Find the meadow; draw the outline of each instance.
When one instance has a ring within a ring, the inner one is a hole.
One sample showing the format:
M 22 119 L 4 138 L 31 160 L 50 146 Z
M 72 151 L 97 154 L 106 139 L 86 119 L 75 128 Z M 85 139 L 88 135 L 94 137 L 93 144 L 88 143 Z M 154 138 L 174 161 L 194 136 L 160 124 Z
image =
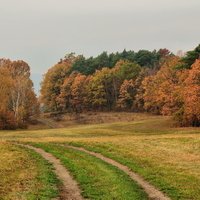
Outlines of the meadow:
M 200 129 L 188 127 L 176 127 L 174 123 L 170 118 L 162 116 L 152 116 L 143 114 L 127 113 L 110 113 L 103 117 L 103 114 L 88 115 L 88 119 L 83 116 L 75 117 L 64 116 L 60 119 L 47 118 L 55 121 L 53 122 L 64 128 L 51 129 L 41 126 L 30 127 L 30 129 L 25 131 L 0 131 L 0 149 L 1 147 L 0 163 L 1 175 L 2 181 L 0 185 L 0 195 L 2 199 L 13 199 L 8 195 L 18 194 L 18 199 L 34 199 L 34 195 L 29 192 L 31 187 L 34 188 L 33 193 L 41 193 L 41 191 L 37 191 L 37 184 L 43 184 L 45 189 L 46 183 L 37 182 L 38 178 L 45 180 L 39 175 L 42 169 L 52 168 L 40 158 L 32 151 L 11 144 L 11 142 L 28 143 L 37 146 L 37 145 L 58 157 L 65 163 L 69 163 L 73 161 L 73 166 L 74 176 L 83 187 L 83 194 L 90 199 L 100 199 L 99 194 L 95 193 L 95 188 L 106 194 L 108 186 L 104 183 L 100 186 L 95 185 L 97 181 L 87 180 L 87 184 L 81 179 L 77 178 L 81 171 L 80 167 L 87 166 L 86 173 L 93 174 L 95 171 L 95 166 L 101 165 L 104 172 L 96 172 L 95 176 L 100 184 L 100 176 L 106 177 L 109 174 L 117 180 L 116 175 L 126 176 L 120 172 L 113 172 L 117 170 L 104 165 L 99 161 L 90 160 L 94 158 L 90 158 L 74 151 L 66 153 L 66 157 L 64 158 L 60 155 L 64 155 L 63 150 L 57 147 L 53 144 L 67 144 L 84 148 L 88 150 L 100 153 L 105 156 L 113 159 L 127 166 L 133 171 L 139 174 L 152 184 L 169 196 L 172 200 L 196 200 L 200 199 Z M 114 182 L 113 190 L 108 192 L 116 196 L 116 199 L 123 199 L 124 194 L 119 188 L 126 187 L 122 184 L 128 184 L 127 188 L 135 188 L 139 191 L 139 187 L 135 185 L 126 177 L 125 183 Z M 51 175 L 54 186 L 49 190 L 52 190 L 60 184 L 54 175 Z M 134 199 L 149 199 L 145 195 L 141 193 Z M 80 161 L 83 157 L 88 160 L 87 164 Z M 113 196 L 106 196 L 102 199 L 113 199 Z M 84 183 L 86 188 L 93 188 L 88 193 L 84 187 Z M 79 156 L 79 163 L 73 158 Z M 41 195 L 41 199 L 46 199 L 45 195 Z M 13 175 L 18 181 L 13 181 Z M 97 164 L 92 166 L 89 162 Z M 26 193 L 29 197 L 23 197 Z M 116 194 L 117 191 L 122 194 Z M 128 192 L 127 195 L 133 195 Z M 70 168 L 69 164 L 65 165 Z M 25 170 L 32 171 L 29 173 Z M 28 178 L 25 174 L 29 174 Z M 124 199 L 132 199 L 127 197 Z M 67 157 L 68 161 L 64 160 Z M 98 188 L 103 188 L 102 191 Z

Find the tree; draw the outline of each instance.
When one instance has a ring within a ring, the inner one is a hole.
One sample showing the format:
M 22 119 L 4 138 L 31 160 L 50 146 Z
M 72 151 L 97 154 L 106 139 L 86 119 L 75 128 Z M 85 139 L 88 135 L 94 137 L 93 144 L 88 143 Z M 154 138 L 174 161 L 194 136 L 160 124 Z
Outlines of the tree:
M 136 111 L 144 111 L 144 96 L 145 90 L 142 83 L 143 83 L 144 79 L 147 77 L 154 76 L 156 73 L 157 72 L 153 69 L 145 67 L 144 66 L 138 75 L 136 80 L 135 81 L 135 88 L 136 92 L 135 99 L 133 103 L 134 105 L 133 110 Z
M 159 114 L 163 114 L 170 115 L 174 113 L 179 111 L 182 107 L 184 102 L 183 103 L 182 93 L 181 91 L 183 86 L 183 82 L 185 78 L 185 71 L 180 71 L 175 69 L 174 67 L 178 64 L 179 58 L 180 57 L 169 57 L 163 64 L 160 69 L 156 75 L 145 78 L 143 82 L 142 81 L 143 88 L 145 91 L 143 96 L 144 100 L 144 107 L 147 111 L 152 112 Z
M 200 95 L 199 97 L 200 91 L 200 61 L 198 58 L 191 67 L 187 74 L 187 78 L 185 80 L 185 87 L 183 91 L 184 99 L 184 106 L 181 119 L 180 117 L 179 119 L 181 124 L 183 125 L 196 126 L 200 126 Z
M 9 90 L 10 98 L 9 96 L 8 105 L 9 109 L 13 111 L 15 115 L 16 120 L 21 121 L 19 120 L 26 121 L 30 118 L 32 111 L 33 113 L 33 108 L 37 103 L 37 101 L 35 93 L 33 91 L 33 84 L 31 80 L 24 77 L 19 76 L 14 78 L 14 86 L 11 88 Z
M 61 62 L 63 63 L 57 64 L 48 70 L 48 71 L 44 76 L 43 80 L 41 83 L 41 91 L 40 89 L 41 95 L 41 99 L 42 101 L 50 110 L 55 111 L 59 110 L 59 103 L 58 98 L 61 92 L 61 86 L 63 85 L 64 81 L 66 78 L 70 73 L 70 69 L 72 66 L 72 65 L 66 62 Z
M 97 70 L 91 78 L 90 82 L 88 84 L 88 92 L 89 92 L 88 96 L 91 101 L 91 104 L 93 108 L 98 109 L 102 109 L 108 106 L 108 103 L 107 98 L 109 94 L 108 92 L 109 90 L 109 84 L 108 84 L 110 80 L 110 71 L 108 68 L 104 68 L 101 70 Z
M 30 119 L 30 117 L 34 114 L 35 108 L 37 104 L 37 99 L 35 94 L 33 90 L 33 83 L 30 78 L 30 66 L 25 62 L 21 60 L 15 61 L 11 61 L 8 59 L 0 59 L 0 91 L 1 93 L 0 102 L 1 118 L 7 130 L 8 126 L 13 129 L 15 123 L 16 128 L 27 123 Z M 9 122 L 9 116 L 11 121 Z
M 195 62 L 195 60 L 200 58 L 200 43 L 195 49 L 191 51 L 187 51 L 186 56 L 181 59 L 180 60 L 180 61 L 182 64 L 177 65 L 176 68 L 179 68 L 177 69 L 182 68 L 191 69 L 191 65 Z
M 17 120 L 16 120 L 13 112 L 8 110 L 2 109 L 0 109 L 0 130 L 14 130 L 18 127 L 18 123 Z
M 0 95 L 1 93 L 0 98 L 0 109 L 4 109 L 7 108 L 7 102 L 9 98 L 9 94 L 10 88 L 12 88 L 14 85 L 13 79 L 10 76 L 9 70 L 5 68 L 0 67 Z
M 83 111 L 84 107 L 84 96 L 85 94 L 84 89 L 85 89 L 84 87 L 86 83 L 86 78 L 87 78 L 86 76 L 79 73 L 75 78 L 73 83 L 71 87 L 71 98 L 70 103 L 72 106 L 74 110 L 74 111 L 78 112 L 79 110 L 79 112 Z
M 20 77 L 24 76 L 25 77 L 30 78 L 30 66 L 25 62 L 21 60 L 15 61 L 12 62 L 8 60 L 8 61 L 4 66 L 4 68 L 7 68 L 10 72 L 11 77 L 14 78 L 20 76 Z
M 121 83 L 126 79 L 128 80 L 132 79 L 134 80 L 136 79 L 138 75 L 141 70 L 141 66 L 139 65 L 135 62 L 131 62 L 127 60 L 123 61 L 125 60 L 121 60 L 119 61 L 118 61 L 113 69 L 113 71 L 118 78 L 120 79 Z
M 60 111 L 61 110 L 67 110 L 71 108 L 71 102 L 70 104 L 72 97 L 71 93 L 72 89 L 72 85 L 74 81 L 74 80 L 79 73 L 75 71 L 73 71 L 70 75 L 65 78 L 64 83 L 59 87 L 61 88 L 59 96 L 57 98 L 58 103 Z
M 135 54 L 134 60 L 139 64 L 139 65 L 143 67 L 144 66 L 148 67 L 151 66 L 152 59 L 152 55 L 150 51 L 146 50 L 140 50 L 136 53 Z
M 124 81 L 120 88 L 118 102 L 119 106 L 123 108 L 128 108 L 130 110 L 132 108 L 135 95 L 136 95 L 135 92 L 134 87 L 134 83 L 132 79 L 128 80 L 124 80 Z
M 159 49 L 158 53 L 160 54 L 160 58 L 163 59 L 169 56 L 171 55 L 169 54 L 173 54 L 167 49 L 165 48 L 163 49 Z
M 110 68 L 109 58 L 107 52 L 102 52 L 95 60 L 95 69 L 100 70 L 103 68 Z

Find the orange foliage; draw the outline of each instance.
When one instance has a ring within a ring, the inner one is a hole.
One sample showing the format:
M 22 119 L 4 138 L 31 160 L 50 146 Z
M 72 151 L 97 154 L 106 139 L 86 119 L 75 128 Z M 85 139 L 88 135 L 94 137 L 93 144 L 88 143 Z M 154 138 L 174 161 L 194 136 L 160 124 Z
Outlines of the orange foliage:
M 185 81 L 185 87 L 183 91 L 184 97 L 184 110 L 183 119 L 182 123 L 185 125 L 198 126 L 200 126 L 200 60 L 196 60 L 196 62 L 191 66 L 191 70 L 188 71 L 188 76 Z
M 150 76 L 145 79 L 142 84 L 143 84 L 143 88 L 145 91 L 143 96 L 145 101 L 144 108 L 148 111 L 161 114 L 170 115 L 176 112 L 180 109 L 182 108 L 184 102 L 183 101 L 183 93 L 181 92 L 183 89 L 183 82 L 185 79 L 187 75 L 187 70 L 175 70 L 177 69 L 173 68 L 179 64 L 179 57 L 171 57 L 166 60 L 161 67 L 161 68 L 155 76 Z
M 124 81 L 120 88 L 119 94 L 118 103 L 120 106 L 120 107 L 127 108 L 131 109 L 133 105 L 133 102 L 135 94 L 134 87 L 134 83 L 132 79 L 128 80 L 124 80 Z
M 30 117 L 34 114 L 35 110 L 34 110 L 37 104 L 37 99 L 35 94 L 33 90 L 33 84 L 30 78 L 30 69 L 29 65 L 25 62 L 21 60 L 16 61 L 12 61 L 8 59 L 0 59 L 0 116 L 0 129 L 6 129 L 25 128 L 27 121 L 29 121 Z

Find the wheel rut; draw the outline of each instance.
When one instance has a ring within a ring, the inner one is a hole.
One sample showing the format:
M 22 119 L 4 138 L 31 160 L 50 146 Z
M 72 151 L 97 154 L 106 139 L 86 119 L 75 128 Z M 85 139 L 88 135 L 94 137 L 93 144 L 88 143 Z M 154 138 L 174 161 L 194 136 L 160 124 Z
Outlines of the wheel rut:
M 40 148 L 37 148 L 29 145 L 17 144 L 18 145 L 24 146 L 30 149 L 32 149 L 38 153 L 45 159 L 52 163 L 53 163 L 53 167 L 55 168 L 54 172 L 58 175 L 58 178 L 62 180 L 63 184 L 62 188 L 62 191 L 59 198 L 55 198 L 54 200 L 81 200 L 85 199 L 81 196 L 81 191 L 78 186 L 77 182 L 72 178 L 69 171 L 62 165 L 61 166 L 60 160 L 55 157 L 49 153 Z
M 54 172 L 58 175 L 58 178 L 62 180 L 63 184 L 62 191 L 59 198 L 53 199 L 56 200 L 81 200 L 85 199 L 81 196 L 81 191 L 77 183 L 71 176 L 69 171 L 62 165 L 61 166 L 60 160 L 55 157 L 49 153 L 40 148 L 37 148 L 30 145 L 18 144 L 18 143 L 14 145 L 20 145 L 32 149 L 38 153 L 45 159 L 52 163 L 53 163 L 53 167 L 55 168 Z M 126 173 L 135 181 L 139 184 L 148 195 L 151 200 L 170 200 L 172 199 L 168 197 L 159 190 L 154 186 L 149 183 L 136 173 L 132 171 L 126 166 L 117 162 L 114 160 L 106 157 L 98 153 L 93 152 L 87 150 L 83 148 L 72 146 L 65 144 L 56 144 L 58 145 L 78 150 L 92 155 L 103 160 L 104 161 L 112 165 L 117 167 L 122 170 Z
M 110 164 L 115 166 L 122 170 L 126 173 L 134 180 L 140 185 L 141 185 L 144 190 L 148 195 L 150 199 L 155 200 L 170 200 L 172 199 L 168 197 L 159 190 L 154 186 L 149 183 L 145 180 L 141 176 L 136 173 L 132 171 L 126 166 L 117 162 L 114 160 L 106 157 L 102 155 L 101 154 L 86 150 L 86 149 L 78 147 L 72 146 L 65 144 L 61 145 L 60 143 L 59 145 L 66 147 L 71 148 L 85 152 L 103 160 Z

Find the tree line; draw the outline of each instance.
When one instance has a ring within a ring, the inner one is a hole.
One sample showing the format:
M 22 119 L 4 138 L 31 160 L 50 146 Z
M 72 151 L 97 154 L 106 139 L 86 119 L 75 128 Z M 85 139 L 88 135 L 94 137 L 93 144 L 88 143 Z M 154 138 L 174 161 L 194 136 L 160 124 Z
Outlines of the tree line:
M 83 55 L 75 56 L 75 53 L 68 54 L 45 73 L 41 85 L 41 95 L 39 98 L 41 107 L 44 112 L 53 111 L 75 112 L 100 111 L 121 111 L 148 112 L 156 114 L 169 115 L 174 117 L 181 126 L 200 126 L 200 44 L 194 50 L 188 51 L 185 55 L 180 52 L 176 56 L 167 49 L 160 49 L 157 51 L 140 50 L 137 52 L 124 50 L 120 52 L 108 54 L 106 51 L 95 57 L 85 58 Z M 9 129 L 26 128 L 33 116 L 38 114 L 40 110 L 39 104 L 33 89 L 33 83 L 30 78 L 30 66 L 22 60 L 14 61 L 7 59 L 0 59 L 0 129 Z
M 179 55 L 174 55 L 167 49 L 155 50 L 151 52 L 147 50 L 141 50 L 137 52 L 130 51 L 126 51 L 109 54 L 104 52 L 95 58 L 91 57 L 87 59 L 82 55 L 77 56 L 73 53 L 68 54 L 58 63 L 47 71 L 41 83 L 41 99 L 44 111 L 61 111 L 74 112 L 123 110 L 141 112 L 148 112 L 156 114 L 170 115 L 174 117 L 180 125 L 195 126 L 200 126 L 200 89 L 199 85 L 200 81 L 200 63 L 199 59 L 200 51 L 200 44 L 192 51 L 188 51 L 185 56 L 179 52 Z
M 25 62 L 21 60 L 16 61 L 12 61 L 8 59 L 0 59 L 0 130 L 8 129 L 27 128 L 28 123 L 34 113 L 38 113 L 39 109 L 36 96 L 33 90 L 33 83 L 30 78 L 30 66 Z

